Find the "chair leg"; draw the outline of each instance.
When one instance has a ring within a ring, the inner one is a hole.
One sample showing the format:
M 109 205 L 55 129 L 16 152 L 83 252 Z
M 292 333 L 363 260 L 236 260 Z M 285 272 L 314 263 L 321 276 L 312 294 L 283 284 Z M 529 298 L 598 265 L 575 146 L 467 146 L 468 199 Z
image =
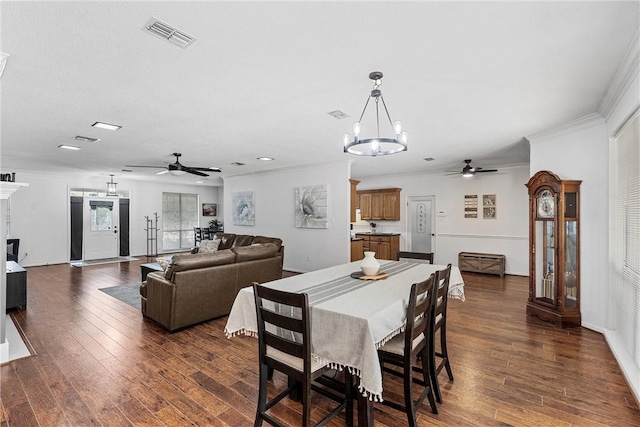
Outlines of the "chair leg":
M 267 368 L 265 364 L 260 363 L 259 374 L 259 390 L 257 408 L 256 415 L 254 423 L 254 427 L 258 427 L 262 426 L 263 421 L 262 414 L 265 410 L 266 406 L 267 392 Z
M 302 385 L 302 406 L 303 404 L 302 414 L 303 418 L 302 423 L 302 427 L 311 427 L 311 404 L 310 400 L 311 396 L 311 381 L 305 381 Z
M 446 342 L 446 324 L 441 327 L 440 333 L 441 335 L 441 350 L 444 360 L 446 370 L 450 381 L 453 381 L 454 379 L 449 361 Z
M 429 367 L 428 367 L 434 394 L 435 394 L 435 398 L 438 403 L 442 403 L 442 399 L 439 387 L 437 375 L 437 366 L 435 352 L 435 333 L 429 343 L 428 358 Z
M 409 427 L 416 427 L 417 425 L 415 414 L 415 407 L 414 402 L 412 396 L 412 369 L 411 365 L 404 367 L 404 377 L 403 375 L 404 390 L 405 410 L 407 415 Z
M 354 408 L 353 399 L 353 389 L 354 387 L 352 374 L 349 372 L 348 368 L 344 368 L 345 388 L 345 398 L 347 399 L 347 403 L 345 411 L 345 418 L 347 427 L 353 427 L 353 406 Z
M 436 402 L 434 397 L 433 386 L 430 377 L 431 367 L 429 366 L 430 358 L 425 354 L 422 357 L 422 375 L 428 399 L 431 407 L 432 413 L 437 414 L 438 412 Z M 426 346 L 422 353 L 424 353 L 429 350 Z

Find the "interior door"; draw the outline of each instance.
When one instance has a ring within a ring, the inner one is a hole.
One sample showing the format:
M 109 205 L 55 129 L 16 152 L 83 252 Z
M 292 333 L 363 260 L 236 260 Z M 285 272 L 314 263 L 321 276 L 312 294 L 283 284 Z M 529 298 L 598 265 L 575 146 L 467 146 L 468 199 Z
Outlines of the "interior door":
M 408 231 L 407 236 L 408 250 L 416 252 L 434 252 L 435 246 L 435 218 L 433 214 L 433 208 L 435 205 L 435 196 L 413 196 L 408 198 L 408 222 L 407 220 Z
M 118 224 L 119 212 L 119 208 L 118 199 L 109 198 L 85 197 L 85 202 L 83 207 L 84 241 L 84 260 L 93 260 L 111 258 L 117 258 L 119 254 Z

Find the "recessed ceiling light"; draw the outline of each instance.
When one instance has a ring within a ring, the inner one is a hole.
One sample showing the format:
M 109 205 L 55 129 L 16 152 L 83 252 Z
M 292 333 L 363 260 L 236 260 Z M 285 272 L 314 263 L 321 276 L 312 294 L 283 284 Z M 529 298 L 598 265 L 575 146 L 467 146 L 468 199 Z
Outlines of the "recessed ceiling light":
M 239 162 L 233 162 L 229 164 L 232 164 L 230 165 L 237 166 L 243 166 L 246 164 Z
M 115 131 L 119 130 L 122 126 L 116 125 L 100 122 L 96 122 L 91 126 L 107 130 Z
M 76 146 L 66 145 L 62 144 L 64 145 L 59 145 L 58 148 L 72 150 L 81 150 L 81 148 Z
M 196 181 L 197 184 L 203 184 L 206 182 L 204 181 Z
M 429 157 L 423 159 L 426 161 L 433 161 L 436 159 Z
M 259 157 L 256 159 L 264 161 L 272 161 L 275 159 L 271 157 Z
M 83 136 L 78 136 L 80 135 L 74 137 L 74 139 L 79 141 L 86 142 L 96 142 L 100 141 L 100 139 Z

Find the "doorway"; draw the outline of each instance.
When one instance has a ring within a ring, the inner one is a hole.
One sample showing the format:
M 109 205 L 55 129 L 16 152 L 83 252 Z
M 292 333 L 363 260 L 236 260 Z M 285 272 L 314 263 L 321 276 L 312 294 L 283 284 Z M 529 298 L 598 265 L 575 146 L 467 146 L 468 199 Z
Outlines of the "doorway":
M 86 203 L 83 212 L 83 219 L 84 251 L 83 258 L 85 261 L 109 258 L 117 258 L 119 254 L 119 240 L 118 236 L 119 206 L 117 200 L 102 198 L 95 198 L 91 197 L 86 199 Z
M 407 206 L 408 206 L 407 221 L 407 250 L 415 252 L 435 252 L 436 243 L 435 228 L 435 217 L 433 214 L 433 209 L 435 205 L 435 196 L 409 196 Z

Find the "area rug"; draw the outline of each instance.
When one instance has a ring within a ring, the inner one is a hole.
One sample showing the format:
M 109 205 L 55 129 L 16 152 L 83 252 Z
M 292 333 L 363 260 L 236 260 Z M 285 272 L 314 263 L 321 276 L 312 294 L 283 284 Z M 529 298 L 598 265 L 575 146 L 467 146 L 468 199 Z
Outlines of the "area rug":
M 110 287 L 98 289 L 116 299 L 117 299 L 138 309 L 141 309 L 141 303 L 140 288 L 141 282 L 136 282 Z

